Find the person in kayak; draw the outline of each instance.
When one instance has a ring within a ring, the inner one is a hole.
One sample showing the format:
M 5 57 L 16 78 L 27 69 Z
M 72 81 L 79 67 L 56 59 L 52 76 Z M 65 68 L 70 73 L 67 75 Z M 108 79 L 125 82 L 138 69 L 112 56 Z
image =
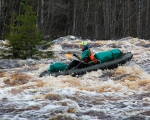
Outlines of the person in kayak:
M 80 60 L 74 60 L 69 64 L 68 69 L 82 68 L 86 67 L 96 64 L 100 63 L 99 62 L 99 60 L 95 58 L 93 51 L 90 49 L 89 50 L 89 46 L 87 42 L 86 41 L 82 41 L 81 44 L 82 54 L 80 58 L 78 55 L 74 54 L 72 55 L 79 59 Z

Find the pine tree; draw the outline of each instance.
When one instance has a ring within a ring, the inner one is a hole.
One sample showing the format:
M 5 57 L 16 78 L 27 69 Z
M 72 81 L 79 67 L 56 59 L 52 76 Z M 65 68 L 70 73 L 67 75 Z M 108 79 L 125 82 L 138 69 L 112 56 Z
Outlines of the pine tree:
M 6 39 L 9 41 L 7 45 L 5 46 L 9 49 L 6 50 L 8 50 L 5 55 L 6 58 L 20 58 L 22 59 L 31 58 L 35 55 L 41 55 L 42 57 L 42 53 L 41 52 L 37 50 L 37 46 L 42 44 L 43 36 L 42 32 L 39 30 L 36 20 L 37 22 L 37 16 L 35 12 L 33 10 L 33 6 L 29 5 L 28 0 L 25 1 L 27 2 L 23 3 L 22 4 L 22 10 L 23 14 L 18 15 L 14 12 L 12 16 L 8 34 L 6 35 Z M 52 53 L 49 54 L 52 55 Z

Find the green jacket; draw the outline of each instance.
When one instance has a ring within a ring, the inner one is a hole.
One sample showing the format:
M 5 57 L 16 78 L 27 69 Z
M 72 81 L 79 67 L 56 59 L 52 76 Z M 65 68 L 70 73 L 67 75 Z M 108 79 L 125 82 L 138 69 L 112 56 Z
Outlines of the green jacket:
M 84 60 L 90 56 L 90 49 L 86 49 L 88 50 L 84 50 L 82 53 L 81 59 Z

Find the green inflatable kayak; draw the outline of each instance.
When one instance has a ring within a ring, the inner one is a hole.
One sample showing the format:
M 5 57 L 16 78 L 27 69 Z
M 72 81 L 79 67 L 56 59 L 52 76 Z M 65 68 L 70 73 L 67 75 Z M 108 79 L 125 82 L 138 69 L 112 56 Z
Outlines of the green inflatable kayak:
M 126 62 L 131 60 L 133 56 L 134 55 L 130 52 L 129 52 L 127 53 L 126 53 L 120 57 L 116 59 L 102 63 L 91 66 L 85 68 L 79 69 L 66 70 L 58 72 L 50 72 L 49 70 L 42 72 L 39 76 L 39 77 L 48 76 L 54 76 L 56 77 L 60 75 L 69 75 L 74 76 L 86 74 L 86 72 L 97 71 L 99 69 L 103 70 L 106 69 L 113 69 L 118 67 L 118 65 L 122 65 L 126 63 Z

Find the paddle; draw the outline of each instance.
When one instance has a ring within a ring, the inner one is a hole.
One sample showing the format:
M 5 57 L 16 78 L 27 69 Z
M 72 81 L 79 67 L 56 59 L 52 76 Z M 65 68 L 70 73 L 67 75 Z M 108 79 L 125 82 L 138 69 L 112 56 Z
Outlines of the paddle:
M 74 55 L 77 59 L 78 57 L 78 61 L 79 60 L 82 62 L 81 58 L 77 55 L 75 54 L 65 54 L 65 56 L 69 58 L 73 58 Z M 84 64 L 91 64 L 95 62 L 93 61 L 91 61 L 89 62 Z
M 65 56 L 69 58 L 73 58 L 73 54 L 65 54 Z
M 73 58 L 73 56 L 74 56 L 80 60 L 81 60 L 81 58 L 75 54 L 65 54 L 65 56 L 69 58 Z

